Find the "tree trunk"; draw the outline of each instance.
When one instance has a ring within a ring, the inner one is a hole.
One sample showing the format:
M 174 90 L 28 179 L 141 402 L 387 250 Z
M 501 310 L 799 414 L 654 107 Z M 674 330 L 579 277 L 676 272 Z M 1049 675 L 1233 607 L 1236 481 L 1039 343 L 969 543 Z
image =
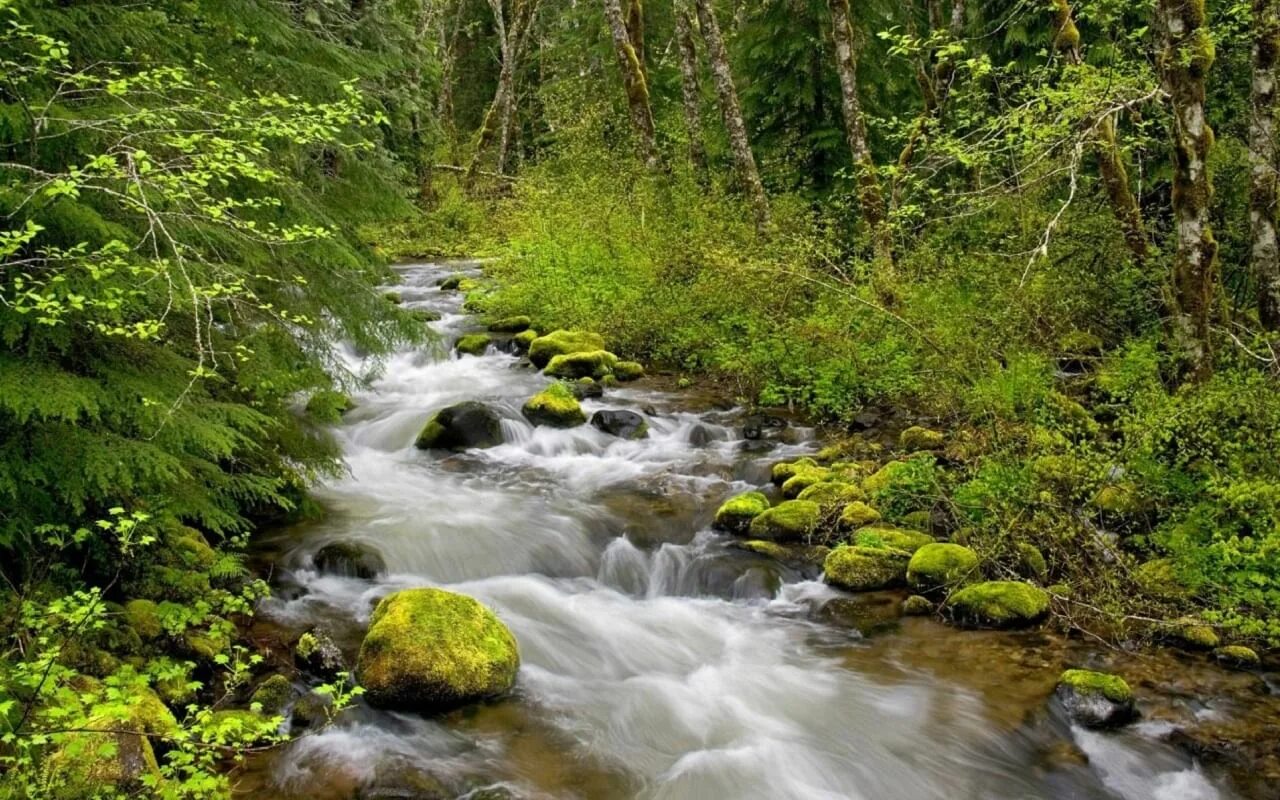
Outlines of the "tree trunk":
M 750 145 L 722 34 L 710 0 L 695 0 L 699 22 L 725 127 L 727 131 L 739 183 L 751 201 L 758 230 L 765 231 L 770 223 L 769 204 Z
M 859 202 L 863 216 L 872 231 L 876 259 L 882 270 L 892 267 L 893 255 L 892 233 L 888 225 L 886 205 L 873 157 L 868 146 L 865 123 L 859 97 L 854 39 L 848 0 L 827 0 L 831 12 L 836 53 L 836 64 L 842 91 L 842 113 L 845 125 L 847 142 L 850 149 L 859 189 Z
M 641 158 L 650 170 L 657 170 L 660 166 L 656 145 L 655 127 L 650 104 L 648 85 L 638 53 L 634 47 L 624 18 L 620 0 L 603 0 L 604 9 L 617 56 L 627 98 L 629 113 Z
M 675 14 L 677 45 L 679 49 L 683 111 L 687 130 L 690 164 L 700 180 L 707 174 L 707 160 L 701 120 L 701 94 L 698 75 L 698 58 L 694 39 L 692 22 L 682 0 L 677 0 Z
M 1250 133 L 1251 185 L 1250 210 L 1252 247 L 1251 252 L 1252 267 L 1258 287 L 1260 321 L 1266 328 L 1273 331 L 1280 330 L 1280 244 L 1277 237 L 1277 205 L 1278 189 L 1276 144 L 1277 64 L 1280 59 L 1280 0 L 1253 0 L 1253 27 L 1254 33 Z
M 1205 116 L 1205 78 L 1215 58 L 1202 0 L 1157 0 L 1157 20 L 1163 44 L 1158 61 L 1162 84 L 1172 102 L 1173 165 L 1174 169 L 1172 200 L 1175 229 L 1176 253 L 1166 300 L 1171 336 L 1185 357 L 1192 380 L 1204 379 L 1212 370 L 1210 328 L 1217 281 L 1216 273 L 1217 247 L 1210 226 L 1211 179 L 1206 165 L 1214 136 Z
M 1115 119 L 1109 114 L 1099 121 L 1094 132 L 1099 171 L 1115 217 L 1120 226 L 1127 246 L 1138 265 L 1145 264 L 1149 254 L 1147 237 L 1140 207 L 1129 185 L 1128 172 L 1118 146 Z M 1071 65 L 1078 67 L 1083 64 L 1080 37 L 1068 0 L 1054 0 L 1052 10 L 1054 21 L 1054 45 Z
M 628 0 L 626 11 L 626 26 L 629 40 L 643 72 L 645 68 L 646 59 L 645 52 L 645 30 L 643 6 L 642 0 Z
M 499 135 L 501 148 L 498 157 L 500 166 L 505 165 L 506 149 L 509 145 L 511 116 L 513 112 L 515 99 L 515 70 L 526 31 L 530 25 L 537 0 L 514 0 L 511 25 L 507 27 L 502 10 L 501 0 L 489 0 L 495 16 L 495 27 L 499 37 L 501 64 L 497 89 L 477 134 L 475 147 L 470 164 L 465 175 L 464 182 L 468 187 L 472 185 L 479 172 L 480 161 L 483 154 Z
M 509 34 L 513 41 L 509 48 L 512 68 L 507 76 L 508 84 L 504 92 L 504 99 L 500 129 L 498 154 L 496 172 L 501 175 L 506 175 L 512 140 L 512 129 L 518 97 L 515 71 L 521 61 L 532 25 L 537 0 L 525 0 L 517 4 L 515 27 Z

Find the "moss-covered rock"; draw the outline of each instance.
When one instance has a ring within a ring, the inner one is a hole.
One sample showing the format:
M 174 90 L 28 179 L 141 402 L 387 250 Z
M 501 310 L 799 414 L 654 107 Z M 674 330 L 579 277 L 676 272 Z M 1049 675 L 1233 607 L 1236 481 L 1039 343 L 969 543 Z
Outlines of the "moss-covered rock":
M 880 547 L 887 547 L 913 554 L 923 547 L 935 543 L 936 539 L 925 533 L 877 524 L 859 530 L 854 537 L 857 544 L 865 546 Z
M 341 650 L 328 632 L 321 628 L 315 628 L 302 634 L 294 645 L 293 655 L 295 663 L 301 668 L 322 678 L 330 679 L 347 670 L 346 660 Z
M 919 426 L 913 426 L 901 432 L 899 439 L 899 447 L 909 452 L 936 450 L 942 448 L 945 439 L 942 433 Z
M 906 472 L 910 469 L 910 465 L 904 461 L 895 461 L 885 465 L 864 479 L 861 486 L 868 496 L 873 497 L 887 489 Z
M 206 724 L 211 734 L 221 740 L 229 739 L 249 743 L 262 743 L 268 741 L 276 733 L 277 727 L 270 716 L 247 709 L 225 709 L 212 712 Z
M 229 653 L 231 644 L 230 637 L 223 629 L 222 625 L 215 624 L 210 629 L 194 628 L 188 629 L 183 635 L 183 641 L 188 652 L 202 660 L 212 662 L 216 660 L 218 656 Z
M 1257 669 L 1261 663 L 1260 657 L 1253 649 L 1240 645 L 1229 645 L 1214 649 L 1212 655 L 1217 662 L 1227 667 L 1237 669 Z
M 530 317 L 521 315 L 504 318 L 493 321 L 487 326 L 489 331 L 499 333 L 507 333 L 516 334 L 529 330 L 532 324 Z
M 441 280 L 438 285 L 439 289 L 443 291 L 456 291 L 460 289 L 463 281 L 466 280 L 465 276 L 458 274 L 453 274 Z
M 612 375 L 617 359 L 616 355 L 604 350 L 596 350 L 554 356 L 544 370 L 546 375 L 553 378 L 572 380 L 589 377 L 599 380 Z
M 1065 354 L 1078 357 L 1094 357 L 1102 354 L 1104 345 L 1102 339 L 1089 331 L 1075 330 L 1063 334 L 1059 340 L 1059 348 Z
M 1007 628 L 1027 626 L 1040 621 L 1048 614 L 1050 603 L 1048 594 L 1042 589 L 1023 582 L 1007 581 L 990 581 L 969 586 L 952 593 L 948 599 L 948 610 L 955 620 L 964 624 L 985 627 Z
M 1039 549 L 1027 542 L 1020 542 L 1015 545 L 1015 552 L 1017 556 L 1017 571 L 1022 577 L 1042 582 L 1047 576 L 1048 572 L 1047 562 Z
M 522 409 L 522 413 L 533 425 L 561 428 L 571 428 L 586 424 L 587 418 L 577 399 L 569 388 L 561 383 L 555 382 L 526 402 Z
M 739 540 L 732 543 L 735 548 L 756 554 L 796 568 L 820 568 L 832 549 L 822 545 L 792 544 L 781 544 L 776 542 L 759 540 Z
M 529 358 L 538 368 L 545 368 L 555 356 L 576 353 L 602 351 L 606 349 L 603 337 L 594 333 L 578 331 L 558 330 L 532 340 L 529 347 Z
M 807 487 L 797 495 L 795 499 L 816 502 L 825 509 L 835 509 L 856 500 L 860 500 L 863 496 L 860 486 L 836 480 L 832 480 L 817 483 Z
M 527 352 L 533 341 L 538 338 L 539 334 L 534 330 L 527 330 L 519 333 L 512 337 L 512 343 L 518 352 Z
M 837 587 L 853 591 L 870 591 L 890 588 L 904 584 L 909 556 L 906 552 L 889 548 L 847 547 L 833 549 L 824 562 L 824 577 L 827 583 Z
M 830 469 L 821 467 L 800 468 L 782 484 L 782 492 L 785 498 L 797 499 L 802 492 L 811 487 L 834 478 L 834 474 Z
M 934 612 L 934 604 L 926 597 L 919 595 L 911 595 L 904 600 L 902 606 L 902 612 L 904 616 L 928 616 Z
M 806 540 L 816 532 L 821 521 L 821 506 L 811 501 L 792 500 L 783 502 L 762 512 L 752 520 L 749 531 L 752 538 L 783 542 Z
M 275 716 L 281 714 L 294 695 L 294 689 L 288 678 L 278 673 L 270 676 L 257 686 L 251 697 L 250 703 L 259 707 L 262 713 L 271 716 Z
M 846 505 L 839 516 L 838 523 L 843 530 L 856 530 L 881 520 L 881 514 L 875 509 L 866 503 L 859 500 Z
M 1163 558 L 1148 561 L 1138 565 L 1132 572 L 1135 583 L 1144 594 L 1155 599 L 1172 602 L 1185 599 L 1191 595 L 1191 590 L 1180 581 L 1174 560 Z
M 1119 516 L 1135 515 L 1144 509 L 1144 501 L 1136 485 L 1131 483 L 1110 484 L 1101 488 L 1093 498 L 1092 505 L 1101 512 Z
M 388 302 L 394 305 L 400 305 L 403 301 L 403 297 L 399 292 L 393 291 L 383 292 L 383 298 Z
M 419 322 L 428 323 L 440 321 L 442 318 L 442 314 L 434 309 L 424 308 L 411 309 L 408 313 L 411 317 Z
M 429 420 L 415 442 L 415 446 L 420 449 L 444 449 L 458 451 L 473 448 L 484 448 L 496 446 L 504 442 L 499 415 L 481 403 L 469 401 L 442 409 Z
M 121 712 L 92 718 L 83 726 L 87 730 L 109 730 L 113 733 L 83 732 L 61 736 L 58 746 L 49 753 L 46 766 L 62 779 L 66 797 L 95 797 L 114 788 L 118 794 L 141 795 L 146 781 L 162 781 L 150 736 L 171 736 L 178 732 L 178 723 L 170 711 L 153 692 L 144 689 L 132 692 Z
M 1194 650 L 1212 650 L 1220 646 L 1220 638 L 1213 628 L 1196 619 L 1188 617 L 1180 619 L 1168 625 L 1165 630 L 1168 641 L 1185 649 Z
M 459 338 L 455 344 L 455 350 L 462 355 L 481 356 L 485 354 L 492 340 L 488 334 L 484 333 L 475 333 L 465 335 Z
M 970 548 L 952 543 L 935 543 L 923 544 L 912 556 L 907 572 L 907 579 L 911 587 L 921 592 L 931 592 L 955 587 L 971 580 L 978 576 L 979 556 Z
M 1070 669 L 1061 674 L 1056 689 L 1056 695 L 1072 719 L 1088 728 L 1108 728 L 1123 724 L 1136 716 L 1133 693 L 1123 678 L 1111 674 L 1079 669 Z
M 508 628 L 487 608 L 470 597 L 436 589 L 410 589 L 390 595 L 378 604 L 359 654 L 357 676 L 371 704 L 386 708 L 429 711 L 441 710 L 501 695 L 513 686 L 519 665 L 518 645 Z
M 770 508 L 770 501 L 762 492 L 753 491 L 738 495 L 724 502 L 717 510 L 713 525 L 717 529 L 735 535 L 746 535 L 750 528 L 752 521 Z
M 796 474 L 796 472 L 804 468 L 818 468 L 818 463 L 812 458 L 805 457 L 793 461 L 785 462 L 781 462 L 773 465 L 771 469 L 771 479 L 774 484 L 780 486 Z
M 122 615 L 124 623 L 136 632 L 142 641 L 152 641 L 163 635 L 164 631 L 161 619 L 159 615 L 159 607 L 154 601 L 146 599 L 135 599 L 124 603 Z
M 617 380 L 624 382 L 629 382 L 639 380 L 645 376 L 645 368 L 640 363 L 632 361 L 620 361 L 615 362 L 613 369 L 613 373 Z

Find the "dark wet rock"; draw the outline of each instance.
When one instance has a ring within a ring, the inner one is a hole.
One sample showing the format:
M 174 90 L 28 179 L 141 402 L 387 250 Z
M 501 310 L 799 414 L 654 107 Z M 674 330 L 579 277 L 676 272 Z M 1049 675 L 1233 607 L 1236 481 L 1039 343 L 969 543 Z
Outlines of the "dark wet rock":
M 782 585 L 782 578 L 777 569 L 758 566 L 749 568 L 741 574 L 733 584 L 732 600 L 747 600 L 770 599 L 776 596 Z
M 769 440 L 753 440 L 749 439 L 742 442 L 738 448 L 743 452 L 750 453 L 766 453 L 772 451 L 777 447 L 777 443 Z
M 474 448 L 486 448 L 496 446 L 503 442 L 500 416 L 480 402 L 469 401 L 442 409 L 429 420 L 416 441 L 418 449 L 443 449 L 459 451 Z
M 584 379 L 568 384 L 571 391 L 578 400 L 602 398 L 604 394 L 604 386 L 592 378 L 583 378 Z
M 902 606 L 902 612 L 904 616 L 928 616 L 934 612 L 934 605 L 929 599 L 920 595 L 912 595 L 904 600 Z
M 873 410 L 867 410 L 856 415 L 851 422 L 850 428 L 855 431 L 867 431 L 875 428 L 879 426 L 882 420 L 882 414 Z
M 690 431 L 687 438 L 688 443 L 693 447 L 699 448 L 704 447 L 715 440 L 714 434 L 709 427 L 701 424 L 696 424 Z
M 332 679 L 340 673 L 349 671 L 342 652 L 330 634 L 322 628 L 317 627 L 303 634 L 294 645 L 294 660 L 299 667 L 313 674 L 326 679 Z
M 412 764 L 396 759 L 378 765 L 372 778 L 358 789 L 355 795 L 355 800 L 452 800 L 457 794 L 451 790 L 438 778 Z
M 648 425 L 644 417 L 631 411 L 621 410 L 602 410 L 594 413 L 590 420 L 591 425 L 601 431 L 620 438 L 631 440 L 645 438 L 648 434 Z
M 354 542 L 337 542 L 323 546 L 315 555 L 313 561 L 316 570 L 323 574 L 371 580 L 387 572 L 386 563 L 380 553 L 365 544 Z
M 1088 728 L 1112 728 L 1125 724 L 1136 717 L 1133 695 L 1127 683 L 1119 676 L 1087 670 L 1074 669 L 1063 672 L 1055 691 L 1055 695 L 1073 721 Z
M 747 440 L 778 439 L 788 427 L 788 423 L 785 419 L 772 415 L 753 415 L 745 419 L 743 423 L 743 435 Z
M 305 694 L 296 701 L 291 709 L 290 724 L 293 729 L 307 729 L 314 728 L 324 725 L 335 712 L 332 696 L 312 691 Z

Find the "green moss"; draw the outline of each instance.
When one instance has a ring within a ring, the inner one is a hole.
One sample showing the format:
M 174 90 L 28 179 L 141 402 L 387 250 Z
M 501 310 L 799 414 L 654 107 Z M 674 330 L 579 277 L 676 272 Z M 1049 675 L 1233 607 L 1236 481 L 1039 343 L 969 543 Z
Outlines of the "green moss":
M 158 611 L 158 606 L 154 601 L 145 599 L 136 599 L 126 602 L 123 608 L 123 622 L 135 631 L 142 640 L 149 641 L 159 638 L 164 633 L 163 626 Z
M 866 503 L 859 500 L 846 505 L 840 515 L 838 522 L 841 528 L 847 530 L 855 530 L 879 521 L 882 517 L 878 511 Z
M 821 520 L 821 509 L 818 504 L 810 501 L 792 500 L 782 503 L 761 513 L 752 520 L 749 530 L 753 538 L 775 541 L 794 541 L 806 539 L 816 532 Z
M 797 495 L 796 499 L 816 502 L 825 509 L 832 509 L 853 501 L 860 500 L 863 496 L 860 486 L 839 481 L 830 481 L 817 483 L 807 487 Z
M 944 443 L 944 437 L 942 433 L 919 426 L 913 426 L 901 432 L 899 439 L 899 444 L 901 448 L 909 452 L 940 449 Z
M 188 650 L 196 656 L 207 661 L 213 661 L 220 655 L 228 653 L 231 645 L 230 637 L 219 629 L 219 626 L 211 630 L 189 629 L 183 634 L 183 640 Z
M 476 333 L 461 336 L 454 345 L 457 352 L 464 355 L 481 356 L 485 354 L 491 342 L 491 338 L 488 334 L 482 333 Z
M 1020 542 L 1015 545 L 1015 549 L 1018 559 L 1018 572 L 1023 577 L 1040 581 L 1044 580 L 1048 573 L 1048 568 L 1046 560 L 1040 550 L 1031 544 L 1024 542 Z
M 918 510 L 902 515 L 899 521 L 905 527 L 916 530 L 931 530 L 933 526 L 933 513 L 928 510 Z
M 259 706 L 262 712 L 269 715 L 278 715 L 283 711 L 293 696 L 294 692 L 291 682 L 284 675 L 274 674 L 261 683 L 254 691 L 250 700 L 251 704 Z
M 743 535 L 749 530 L 752 520 L 770 508 L 770 502 L 764 494 L 754 491 L 738 495 L 724 502 L 716 512 L 714 523 L 715 528 L 737 535 Z
M 395 305 L 399 305 L 403 302 L 403 298 L 399 292 L 391 291 L 383 293 L 383 298 L 388 302 Z
M 1261 663 L 1260 657 L 1253 649 L 1240 645 L 1230 645 L 1217 648 L 1213 651 L 1213 657 L 1219 663 L 1232 668 L 1241 669 L 1251 669 L 1259 667 Z
M 1130 483 L 1105 486 L 1098 491 L 1093 500 L 1094 507 L 1103 512 L 1116 515 L 1131 515 L 1140 512 L 1143 508 L 1143 500 L 1136 486 Z
M 785 480 L 782 485 L 783 495 L 788 498 L 795 499 L 805 490 L 819 483 L 832 479 L 834 475 L 830 469 L 821 467 L 805 467 L 796 470 L 793 475 Z
M 72 733 L 60 737 L 60 745 L 48 755 L 48 767 L 58 773 L 67 784 L 64 788 L 73 792 L 70 796 L 100 796 L 105 787 L 113 787 L 119 792 L 131 794 L 142 786 L 144 780 L 160 781 L 160 773 L 149 736 L 172 736 L 178 732 L 179 726 L 173 715 L 152 691 L 140 690 L 124 701 L 130 703 L 123 713 L 90 718 L 83 727 L 87 729 L 128 731 L 132 733 Z
M 200 532 L 191 528 L 182 528 L 170 541 L 172 553 L 177 556 L 180 564 L 185 567 L 196 570 L 207 570 L 219 560 L 219 556 Z
M 645 376 L 645 369 L 640 363 L 632 361 L 617 361 L 613 368 L 613 373 L 618 380 L 624 382 L 628 382 L 638 380 Z
M 409 309 L 409 315 L 414 319 L 420 322 L 427 323 L 436 322 L 442 319 L 441 313 L 432 309 L 425 308 Z
M 910 469 L 910 465 L 902 460 L 895 462 L 890 462 L 863 480 L 862 487 L 868 496 L 873 496 L 887 489 L 898 479 L 907 473 Z
M 1220 643 L 1219 637 L 1213 628 L 1193 618 L 1183 618 L 1169 625 L 1167 629 L 1168 637 L 1172 642 L 1188 649 L 1199 650 L 1211 650 L 1217 648 Z
M 617 360 L 616 356 L 606 350 L 595 350 L 554 356 L 546 366 L 545 373 L 548 377 L 574 380 L 584 377 L 591 377 L 595 379 L 601 379 L 611 375 Z
M 500 333 L 510 333 L 515 334 L 528 331 L 533 323 L 529 316 L 514 316 L 497 320 L 492 322 L 487 326 L 489 331 Z M 536 339 L 536 331 L 534 337 Z
M 978 576 L 979 558 L 973 550 L 958 544 L 950 543 L 930 543 L 922 546 L 914 553 L 908 566 L 907 575 L 908 584 L 919 591 L 931 591 L 958 586 Z
M 500 695 L 512 687 L 520 662 L 515 638 L 493 612 L 470 597 L 436 589 L 423 588 L 401 591 L 382 599 L 372 615 L 370 628 L 360 649 L 356 673 L 369 701 L 376 706 L 407 710 L 438 710 Z
M 780 486 L 793 476 L 802 468 L 814 468 L 819 466 L 813 458 L 804 457 L 794 461 L 777 463 L 772 466 L 771 471 L 771 478 L 773 483 Z
M 576 397 L 568 387 L 556 381 L 526 402 L 522 409 L 522 414 L 534 425 L 562 428 L 571 428 L 585 424 L 587 419 Z
M 1124 679 L 1116 675 L 1080 669 L 1071 669 L 1063 672 L 1059 679 L 1059 685 L 1070 687 L 1078 694 L 1086 696 L 1094 695 L 1103 697 L 1114 703 L 1121 704 L 1133 703 L 1133 693 Z
M 445 278 L 440 282 L 439 287 L 442 291 L 454 291 L 459 290 L 464 279 L 464 275 L 455 274 Z
M 526 352 L 534 340 L 538 338 L 538 332 L 534 330 L 527 330 L 516 334 L 512 339 L 512 342 L 519 351 Z
M 856 543 L 862 546 L 881 547 L 887 547 L 913 554 L 923 547 L 935 543 L 935 539 L 930 535 L 914 531 L 884 526 L 873 525 L 859 530 L 856 535 Z
M 266 715 L 248 709 L 225 709 L 213 712 L 207 724 L 211 731 L 220 738 L 229 738 L 235 741 L 251 743 L 261 743 L 269 740 L 275 732 L 276 727 Z
M 968 624 L 1001 628 L 1025 626 L 1043 619 L 1049 611 L 1049 596 L 1043 590 L 1026 583 L 1009 581 L 990 581 L 969 586 L 953 593 L 948 599 L 948 609 L 956 620 Z
M 932 614 L 934 610 L 934 604 L 927 598 L 920 595 L 912 595 L 904 600 L 902 606 L 902 611 L 905 616 L 926 616 Z
M 831 550 L 827 547 L 820 545 L 809 545 L 797 544 L 787 545 L 769 541 L 757 540 L 738 540 L 733 543 L 733 547 L 787 564 L 809 567 L 820 567 Z
M 535 339 L 529 345 L 529 358 L 538 368 L 545 368 L 555 356 L 576 353 L 601 351 L 605 349 L 604 339 L 598 334 L 580 331 L 558 330 Z
M 909 555 L 905 552 L 886 548 L 855 547 L 838 547 L 828 555 L 824 563 L 824 574 L 826 582 L 837 587 L 853 591 L 869 591 L 885 589 L 900 585 L 904 582 Z
M 1174 602 L 1188 598 L 1192 591 L 1179 580 L 1175 563 L 1170 559 L 1155 559 L 1138 565 L 1133 571 L 1133 578 L 1139 589 L 1149 597 L 1170 602 Z

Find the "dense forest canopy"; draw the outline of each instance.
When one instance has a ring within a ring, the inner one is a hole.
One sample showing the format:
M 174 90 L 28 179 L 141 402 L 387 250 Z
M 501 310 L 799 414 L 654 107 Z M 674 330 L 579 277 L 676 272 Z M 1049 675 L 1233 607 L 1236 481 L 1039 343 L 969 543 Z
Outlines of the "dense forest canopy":
M 869 408 L 904 409 L 954 433 L 947 451 L 909 457 L 880 501 L 883 510 L 941 515 L 989 560 L 1013 573 L 1030 546 L 1076 603 L 1060 609 L 1064 624 L 1116 639 L 1152 636 L 1150 622 L 1191 616 L 1259 647 L 1280 643 L 1280 245 L 1277 241 L 1277 70 L 1280 6 L 1275 0 L 914 0 L 573 0 L 0 0 L 0 547 L 5 551 L 0 766 L 12 797 L 92 796 L 95 774 L 62 768 L 80 755 L 64 733 L 136 720 L 128 695 L 153 688 L 177 715 L 157 770 L 132 790 L 173 797 L 223 797 L 234 753 L 276 737 L 275 724 L 227 715 L 221 705 L 245 692 L 261 658 L 238 633 L 266 588 L 246 567 L 245 546 L 255 531 L 312 513 L 306 487 L 342 467 L 325 425 L 340 417 L 355 382 L 332 349 L 340 341 L 373 355 L 428 337 L 422 319 L 383 294 L 395 257 L 490 254 L 489 281 L 467 296 L 472 311 L 604 333 L 620 353 L 709 384 L 746 405 L 789 406 L 841 435 Z M 342 702 L 354 691 L 343 674 L 326 688 Z

